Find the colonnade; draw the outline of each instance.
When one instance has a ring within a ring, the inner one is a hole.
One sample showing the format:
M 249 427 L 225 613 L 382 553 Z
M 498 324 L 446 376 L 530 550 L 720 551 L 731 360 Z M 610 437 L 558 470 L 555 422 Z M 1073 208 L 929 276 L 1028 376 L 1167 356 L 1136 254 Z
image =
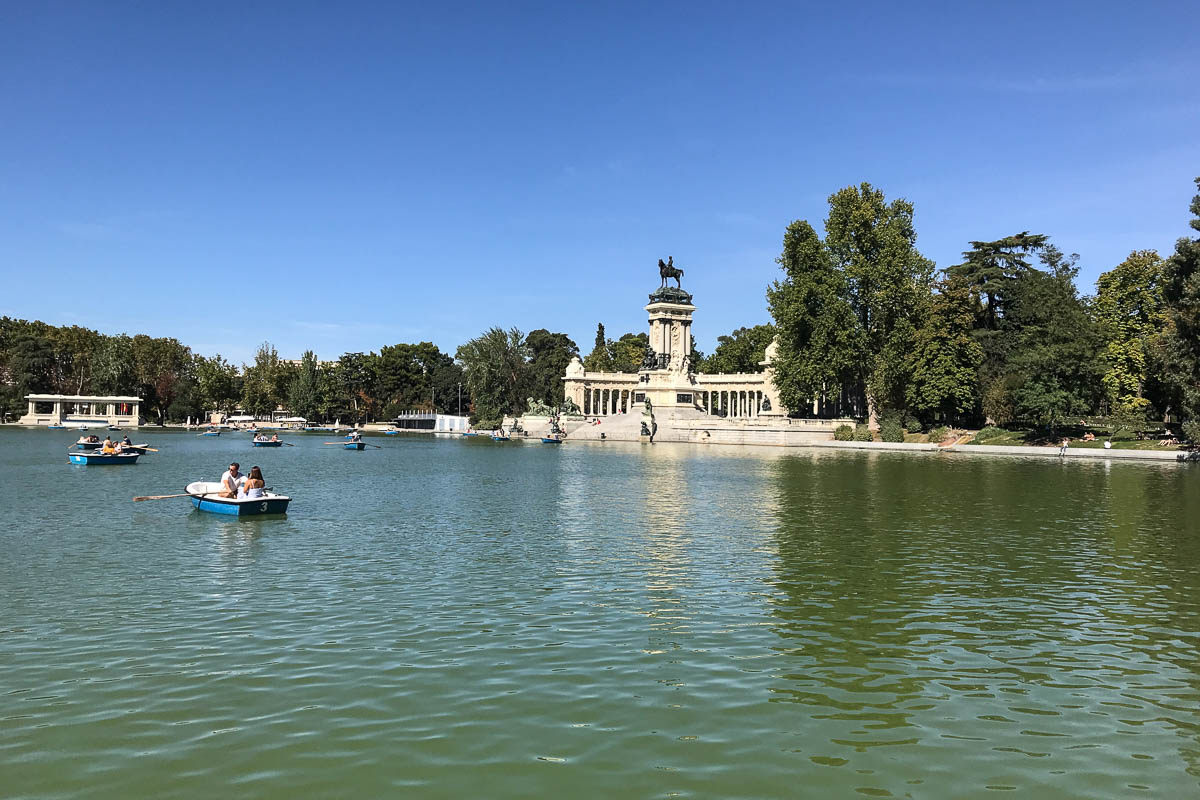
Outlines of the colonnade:
M 732 418 L 756 418 L 761 414 L 765 393 L 760 390 L 714 390 L 698 392 L 699 404 L 702 410 L 711 415 Z
M 617 388 L 605 389 L 598 388 L 586 390 L 584 396 L 583 413 L 588 416 L 605 416 L 623 413 L 629 413 L 634 404 L 633 397 L 634 390 Z
M 710 390 L 692 391 L 698 409 L 710 415 L 731 418 L 752 419 L 761 416 L 766 395 L 762 390 L 745 389 L 741 390 Z M 605 416 L 631 412 L 637 403 L 634 399 L 635 389 L 614 388 L 591 388 L 583 392 L 582 412 L 588 416 Z

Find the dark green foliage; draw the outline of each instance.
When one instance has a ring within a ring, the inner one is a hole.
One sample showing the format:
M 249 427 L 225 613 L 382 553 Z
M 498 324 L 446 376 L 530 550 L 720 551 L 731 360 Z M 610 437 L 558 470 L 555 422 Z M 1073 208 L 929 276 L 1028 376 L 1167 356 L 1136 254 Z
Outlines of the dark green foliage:
M 849 425 L 839 425 L 834 432 L 834 439 L 838 441 L 852 441 L 854 437 L 854 429 Z
M 524 411 L 528 376 L 529 348 L 522 333 L 516 327 L 507 331 L 495 326 L 458 348 L 457 358 L 463 366 L 472 401 L 471 418 L 480 424 L 497 421 L 507 414 L 518 414 Z
M 769 305 L 779 331 L 780 349 L 775 371 L 782 399 L 790 408 L 801 408 L 816 395 L 848 385 L 865 387 L 870 407 L 903 407 L 909 375 L 909 356 L 929 298 L 932 264 L 916 250 L 912 205 L 903 199 L 887 203 L 882 192 L 865 183 L 843 189 L 829 197 L 830 211 L 825 224 L 826 238 L 822 241 L 807 222 L 794 222 L 787 230 L 779 263 L 787 276 L 767 290 Z
M 1045 235 L 1031 234 L 1026 231 L 991 242 L 972 241 L 970 250 L 963 252 L 964 263 L 951 267 L 947 271 L 950 277 L 968 288 L 975 300 L 980 326 L 985 329 L 996 330 L 1007 307 L 1011 285 L 1031 266 L 1026 257 L 1045 246 L 1048 240 Z
M 948 437 L 950 430 L 947 426 L 936 426 L 931 429 L 928 434 L 929 442 L 934 443 L 939 443 L 943 441 Z
M 1182 432 L 1189 442 L 1193 444 L 1200 444 L 1200 419 L 1194 419 L 1183 422 L 1181 426 Z
M 1160 346 L 1161 352 L 1160 361 L 1164 382 L 1169 390 L 1169 397 L 1185 418 L 1193 420 L 1200 419 L 1200 237 L 1186 238 L 1177 240 L 1175 252 L 1164 264 L 1162 293 L 1167 319 Z M 1190 207 L 1193 217 L 1188 223 L 1195 231 L 1200 231 L 1200 192 L 1192 200 Z M 1196 178 L 1196 185 L 1200 191 L 1200 178 Z
M 527 334 L 526 341 L 530 351 L 529 378 L 530 393 L 533 398 L 556 408 L 564 399 L 563 383 L 562 379 L 571 360 L 579 354 L 578 346 L 564 333 L 552 333 L 545 329 L 537 329 Z
M 866 424 L 860 424 L 855 427 L 853 437 L 854 441 L 861 442 L 868 442 L 873 441 L 874 437 L 872 432 Z
M 767 324 L 746 328 L 739 328 L 728 335 L 718 337 L 718 345 L 712 354 L 697 364 L 697 371 L 710 374 L 723 373 L 754 373 L 762 371 L 761 363 L 765 357 L 765 350 L 775 338 L 777 331 L 774 325 Z
M 899 421 L 893 418 L 881 422 L 879 430 L 880 434 L 880 439 L 885 442 L 903 442 L 905 433 L 903 428 Z
M 1074 284 L 1076 274 L 1075 257 L 1068 258 L 1049 244 L 1041 254 L 1048 271 L 1028 269 L 1011 288 L 1012 299 L 1005 323 L 1018 343 L 1008 361 L 1008 373 L 1016 378 L 1011 387 L 1016 418 L 1052 428 L 1071 416 L 1087 414 L 1096 407 L 1101 395 L 1101 341 L 1098 328 L 1077 295 Z
M 923 421 L 928 423 L 935 419 L 952 420 L 973 411 L 977 404 L 978 372 L 983 359 L 983 348 L 972 334 L 974 319 L 971 296 L 965 285 L 952 279 L 940 285 L 940 291 L 931 299 L 929 315 L 915 336 L 908 367 L 910 378 L 906 391 L 907 406 Z
M 604 324 L 598 323 L 593 349 L 590 354 L 583 359 L 583 364 L 586 370 L 591 371 L 609 372 L 613 371 L 612 354 L 610 348 L 610 343 L 605 337 Z

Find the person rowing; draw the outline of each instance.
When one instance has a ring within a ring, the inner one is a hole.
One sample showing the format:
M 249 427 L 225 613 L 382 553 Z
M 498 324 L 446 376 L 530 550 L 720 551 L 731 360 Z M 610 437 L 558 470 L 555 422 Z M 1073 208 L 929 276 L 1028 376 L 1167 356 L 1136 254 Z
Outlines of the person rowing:
M 232 462 L 227 472 L 223 474 L 220 480 L 221 489 L 218 493 L 218 497 L 229 498 L 234 498 L 238 496 L 239 492 L 243 487 L 246 481 L 246 476 L 239 472 L 240 465 L 236 462 Z

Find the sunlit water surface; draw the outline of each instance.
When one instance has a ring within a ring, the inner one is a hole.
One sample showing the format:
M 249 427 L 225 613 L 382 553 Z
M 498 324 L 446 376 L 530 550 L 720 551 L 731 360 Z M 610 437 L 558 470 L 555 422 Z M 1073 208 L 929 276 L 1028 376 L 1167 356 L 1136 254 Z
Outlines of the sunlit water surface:
M 1195 797 L 1200 790 L 1200 467 L 659 445 L 494 443 L 485 439 L 370 438 L 384 449 L 348 452 L 310 434 L 289 437 L 296 447 L 252 449 L 245 435 L 210 438 L 145 429 L 135 437 L 161 448 L 132 467 L 73 467 L 65 459 L 71 432 L 0 430 L 0 795 L 7 797 L 726 797 L 971 797 L 1008 789 L 1026 797 Z M 268 485 L 295 497 L 287 518 L 231 520 L 192 510 L 185 498 L 132 504 L 133 495 L 177 493 L 190 480 L 215 480 L 231 459 L 263 467 Z

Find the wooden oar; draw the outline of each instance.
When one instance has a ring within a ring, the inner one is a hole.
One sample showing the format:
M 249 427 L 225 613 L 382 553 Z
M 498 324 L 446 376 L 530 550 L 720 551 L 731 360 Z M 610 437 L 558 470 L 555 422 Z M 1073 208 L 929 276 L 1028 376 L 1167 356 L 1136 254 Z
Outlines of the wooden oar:
M 157 500 L 173 498 L 198 496 L 201 497 L 205 497 L 212 492 L 210 492 L 199 495 L 185 492 L 181 494 L 174 494 L 154 496 L 140 496 L 132 498 L 133 502 L 138 502 L 152 500 Z
M 280 442 L 285 446 L 290 446 L 294 447 L 295 445 L 291 443 L 285 442 Z

